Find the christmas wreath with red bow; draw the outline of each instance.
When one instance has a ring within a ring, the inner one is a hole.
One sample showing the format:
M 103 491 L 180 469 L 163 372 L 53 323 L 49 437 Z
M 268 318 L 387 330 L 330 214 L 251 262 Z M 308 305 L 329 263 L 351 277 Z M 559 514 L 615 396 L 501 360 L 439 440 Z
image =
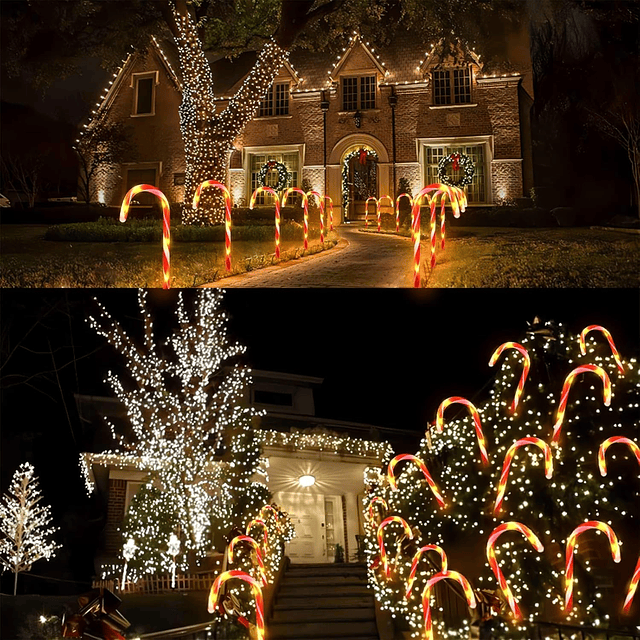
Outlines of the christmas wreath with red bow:
M 438 181 L 449 186 L 457 187 L 461 188 L 472 183 L 475 172 L 475 165 L 472 159 L 467 155 L 459 153 L 452 153 L 442 158 L 438 165 Z M 447 173 L 447 169 L 450 164 L 452 165 L 452 170 L 455 171 L 462 169 L 463 173 L 459 180 L 453 180 Z
M 288 187 L 290 180 L 290 174 L 286 167 L 283 163 L 272 160 L 270 160 L 261 167 L 258 173 L 258 181 L 261 186 L 271 186 L 276 191 L 281 191 Z M 275 186 L 266 184 L 266 179 L 268 172 L 273 170 L 277 171 L 278 175 L 278 180 Z

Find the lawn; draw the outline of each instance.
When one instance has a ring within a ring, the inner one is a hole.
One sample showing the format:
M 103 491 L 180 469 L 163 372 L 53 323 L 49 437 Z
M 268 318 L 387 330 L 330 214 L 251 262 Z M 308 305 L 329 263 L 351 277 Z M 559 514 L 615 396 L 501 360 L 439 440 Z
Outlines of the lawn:
M 76 242 L 43 240 L 48 225 L 0 225 L 0 287 L 162 287 L 162 255 L 161 242 Z M 171 287 L 191 287 L 215 281 L 226 275 L 224 260 L 224 245 L 220 242 L 174 242 L 171 248 Z M 232 241 L 232 275 L 275 263 L 273 238 L 268 241 Z M 336 233 L 326 234 L 324 246 L 320 245 L 317 231 L 311 229 L 309 251 L 303 252 L 301 239 L 281 241 L 281 260 L 288 260 L 333 247 L 337 241 Z

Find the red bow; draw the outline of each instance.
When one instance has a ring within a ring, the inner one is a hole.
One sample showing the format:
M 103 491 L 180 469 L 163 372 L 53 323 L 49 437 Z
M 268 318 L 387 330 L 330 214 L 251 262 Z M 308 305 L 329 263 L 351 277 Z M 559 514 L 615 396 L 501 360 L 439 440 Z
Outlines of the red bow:
M 368 153 L 366 149 L 360 149 L 359 152 L 359 163 L 363 165 L 366 165 Z
M 452 167 L 454 171 L 455 171 L 459 170 L 460 166 L 459 162 L 460 160 L 460 154 L 453 154 L 452 157 Z

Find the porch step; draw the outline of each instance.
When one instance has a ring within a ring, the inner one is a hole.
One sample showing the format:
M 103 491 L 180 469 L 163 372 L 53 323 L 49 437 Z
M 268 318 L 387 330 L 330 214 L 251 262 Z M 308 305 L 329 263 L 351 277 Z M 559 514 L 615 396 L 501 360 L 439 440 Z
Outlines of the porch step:
M 373 592 L 367 588 L 366 566 L 362 564 L 332 564 L 290 565 L 283 576 L 276 597 L 272 617 L 267 626 L 269 640 L 342 640 L 378 640 Z

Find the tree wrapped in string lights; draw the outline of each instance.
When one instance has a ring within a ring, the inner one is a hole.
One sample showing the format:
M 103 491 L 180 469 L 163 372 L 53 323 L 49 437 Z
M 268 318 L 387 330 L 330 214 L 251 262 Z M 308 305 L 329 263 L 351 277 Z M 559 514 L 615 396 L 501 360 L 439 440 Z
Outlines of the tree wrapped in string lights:
M 440 559 L 434 554 L 423 554 L 418 563 L 412 565 L 417 549 L 436 544 L 447 553 L 449 569 L 461 571 L 486 600 L 500 598 L 492 619 L 506 637 L 522 638 L 528 623 L 538 620 L 558 620 L 567 624 L 622 625 L 628 618 L 621 612 L 625 593 L 630 593 L 632 575 L 640 550 L 637 535 L 640 519 L 640 480 L 634 446 L 620 446 L 610 459 L 616 467 L 615 478 L 602 476 L 599 466 L 600 443 L 619 435 L 637 441 L 640 430 L 640 370 L 636 358 L 617 357 L 604 332 L 588 333 L 582 355 L 579 336 L 561 325 L 535 319 L 519 342 L 496 346 L 497 357 L 490 358 L 497 373 L 487 398 L 474 399 L 479 424 L 468 406 L 450 407 L 452 399 L 446 400 L 441 433 L 439 419 L 426 434 L 415 457 L 423 465 L 402 462 L 372 485 L 364 506 L 370 581 L 381 604 L 418 635 L 423 623 L 420 597 L 428 579 L 440 571 Z M 393 516 L 404 519 L 414 532 L 411 542 L 402 531 L 385 529 L 386 554 L 396 544 L 388 579 L 381 570 L 376 532 L 380 520 Z M 621 543 L 623 565 L 614 565 L 605 528 L 611 526 Z M 603 524 L 583 534 L 573 555 L 572 532 L 586 521 L 599 521 Z M 573 607 L 565 607 L 565 576 L 571 558 Z M 460 637 L 469 633 L 469 618 L 454 630 L 450 618 L 444 628 Z M 483 463 L 481 444 L 485 441 L 489 462 Z M 409 579 L 415 582 L 407 599 L 406 586 Z M 607 379 L 611 387 L 611 401 L 607 403 Z M 449 598 L 462 599 L 449 590 Z
M 179 297 L 174 330 L 165 340 L 157 336 L 147 301 L 147 291 L 139 291 L 139 304 L 144 326 L 142 341 L 136 341 L 98 302 L 98 312 L 89 318 L 90 325 L 122 354 L 127 368 L 121 375 L 110 371 L 106 380 L 125 409 L 131 428 L 125 435 L 117 435 L 115 425 L 109 424 L 120 449 L 98 455 L 105 462 L 146 472 L 146 485 L 132 502 L 123 531 L 123 542 L 134 540 L 135 549 L 128 561 L 128 574 L 131 580 L 144 573 L 170 570 L 174 564 L 184 569 L 187 561 L 200 557 L 209 549 L 222 544 L 223 535 L 232 527 L 244 526 L 246 515 L 256 513 L 268 496 L 266 487 L 251 479 L 259 467 L 260 443 L 252 421 L 260 414 L 244 403 L 245 390 L 250 381 L 250 371 L 237 360 L 245 348 L 227 338 L 227 317 L 222 308 L 223 293 L 211 291 L 198 293 L 189 309 L 183 297 Z M 181 541 L 179 555 L 170 552 L 171 533 Z

